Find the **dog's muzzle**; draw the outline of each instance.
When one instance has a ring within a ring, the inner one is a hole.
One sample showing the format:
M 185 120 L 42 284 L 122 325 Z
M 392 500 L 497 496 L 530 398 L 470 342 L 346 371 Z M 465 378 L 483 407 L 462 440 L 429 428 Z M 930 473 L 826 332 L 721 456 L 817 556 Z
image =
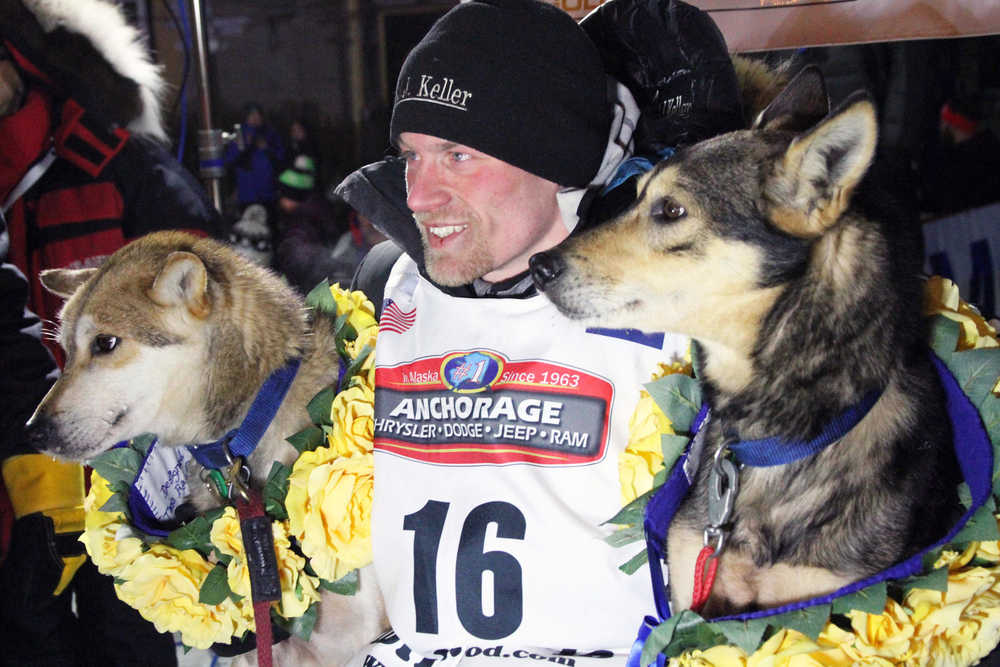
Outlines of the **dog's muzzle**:
M 539 290 L 543 291 L 563 273 L 566 267 L 564 260 L 558 254 L 550 252 L 542 252 L 532 255 L 529 259 L 530 272 L 534 283 Z
M 25 424 L 25 433 L 27 437 L 28 444 L 38 451 L 42 451 L 52 448 L 53 444 L 57 443 L 59 436 L 58 427 L 55 422 L 46 416 L 36 414 Z

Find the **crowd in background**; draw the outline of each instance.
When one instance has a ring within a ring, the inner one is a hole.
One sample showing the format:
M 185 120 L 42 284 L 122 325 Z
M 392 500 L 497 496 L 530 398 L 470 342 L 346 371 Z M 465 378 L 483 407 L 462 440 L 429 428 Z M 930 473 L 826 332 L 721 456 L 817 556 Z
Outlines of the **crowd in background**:
M 286 277 L 291 284 L 304 293 L 324 279 L 347 286 L 357 265 L 368 249 L 384 238 L 370 222 L 334 195 L 329 195 L 321 176 L 323 160 L 315 137 L 304 118 L 293 118 L 285 133 L 278 132 L 257 103 L 247 103 L 234 141 L 226 145 L 224 161 L 230 177 L 231 193 L 224 203 L 224 214 L 230 225 L 227 239 L 237 251 L 263 265 L 271 267 Z

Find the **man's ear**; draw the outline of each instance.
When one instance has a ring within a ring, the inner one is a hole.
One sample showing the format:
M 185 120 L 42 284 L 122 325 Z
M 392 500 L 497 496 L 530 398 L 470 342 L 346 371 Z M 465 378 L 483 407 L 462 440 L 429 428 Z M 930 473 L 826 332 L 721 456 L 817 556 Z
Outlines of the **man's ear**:
M 193 253 L 182 251 L 174 251 L 168 256 L 147 295 L 160 306 L 184 306 L 197 318 L 204 319 L 211 311 L 207 289 L 207 272 L 201 259 Z
M 753 124 L 753 129 L 785 130 L 795 132 L 805 131 L 824 118 L 830 111 L 829 99 L 821 70 L 816 65 L 809 65 L 799 72 L 757 117 Z
M 39 275 L 40 282 L 46 290 L 65 299 L 70 298 L 77 290 L 81 286 L 97 272 L 98 268 L 86 268 L 82 269 L 50 269 L 41 271 Z
M 810 131 L 795 138 L 779 160 L 774 174 L 767 183 L 768 198 L 774 203 L 770 216 L 778 227 L 793 235 L 808 238 L 819 236 L 835 223 L 848 207 L 853 192 L 867 171 L 875 155 L 877 144 L 877 119 L 873 102 L 866 93 L 860 92 L 851 96 L 828 117 Z

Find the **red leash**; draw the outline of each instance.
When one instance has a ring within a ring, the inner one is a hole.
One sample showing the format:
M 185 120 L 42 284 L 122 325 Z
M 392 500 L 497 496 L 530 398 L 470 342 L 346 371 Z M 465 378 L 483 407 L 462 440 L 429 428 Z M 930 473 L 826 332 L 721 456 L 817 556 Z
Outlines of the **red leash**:
M 247 488 L 247 499 L 243 500 L 236 493 L 235 503 L 240 519 L 241 530 L 250 578 L 254 615 L 256 642 L 259 667 L 273 667 L 272 647 L 273 641 L 270 613 L 271 601 L 280 600 L 281 594 L 280 581 L 274 545 L 270 518 L 266 516 L 259 491 Z
M 718 560 L 715 556 L 715 548 L 706 545 L 700 552 L 697 559 L 695 569 L 695 576 L 693 597 L 691 606 L 692 610 L 698 612 L 706 602 L 711 592 L 718 566 Z

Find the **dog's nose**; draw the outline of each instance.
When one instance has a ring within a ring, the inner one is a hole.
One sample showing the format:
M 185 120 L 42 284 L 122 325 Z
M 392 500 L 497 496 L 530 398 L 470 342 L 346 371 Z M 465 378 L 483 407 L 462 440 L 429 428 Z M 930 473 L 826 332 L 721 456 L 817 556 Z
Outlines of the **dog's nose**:
M 565 268 L 565 263 L 559 255 L 548 252 L 541 252 L 533 255 L 529 258 L 529 265 L 532 278 L 537 288 L 542 291 L 562 274 Z
M 41 451 L 53 444 L 57 435 L 58 430 L 54 422 L 47 417 L 36 413 L 28 421 L 25 425 L 25 434 L 27 437 L 28 444 L 37 450 Z

